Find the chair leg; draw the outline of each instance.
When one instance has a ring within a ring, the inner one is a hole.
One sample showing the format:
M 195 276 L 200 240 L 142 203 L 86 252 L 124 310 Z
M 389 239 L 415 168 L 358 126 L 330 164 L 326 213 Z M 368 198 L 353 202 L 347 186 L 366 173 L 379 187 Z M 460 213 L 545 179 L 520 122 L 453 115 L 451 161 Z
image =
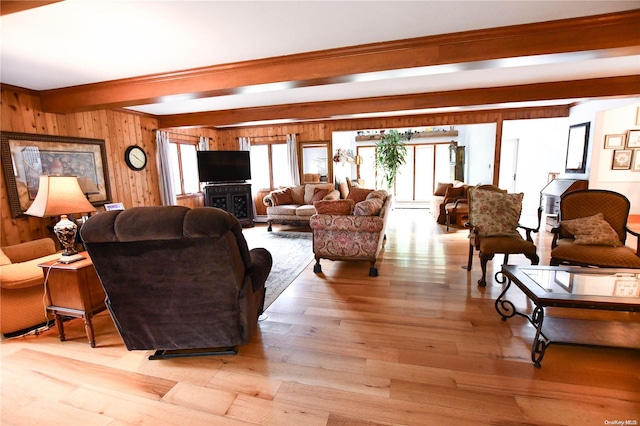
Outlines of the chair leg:
M 268 221 L 270 220 L 267 221 L 268 225 L 267 231 L 270 232 L 272 232 L 272 221 Z
M 375 265 L 375 261 L 371 261 L 370 264 L 369 276 L 373 277 L 377 277 L 378 275 L 378 270 L 376 266 Z
M 313 270 L 315 274 L 323 272 L 320 264 L 320 258 L 316 258 L 316 265 L 315 263 L 314 268 Z
M 531 255 L 525 255 L 531 262 L 532 265 L 538 265 L 540 260 L 539 256 L 535 253 Z M 553 263 L 550 262 L 551 265 L 554 266 Z M 557 266 L 556 264 L 555 266 Z M 553 262 L 553 259 L 552 260 Z
M 487 264 L 489 260 L 493 259 L 494 255 L 495 254 L 492 254 L 488 255 L 481 252 L 479 255 L 481 264 L 482 276 L 480 280 L 478 280 L 478 285 L 482 287 L 486 287 L 486 272 Z

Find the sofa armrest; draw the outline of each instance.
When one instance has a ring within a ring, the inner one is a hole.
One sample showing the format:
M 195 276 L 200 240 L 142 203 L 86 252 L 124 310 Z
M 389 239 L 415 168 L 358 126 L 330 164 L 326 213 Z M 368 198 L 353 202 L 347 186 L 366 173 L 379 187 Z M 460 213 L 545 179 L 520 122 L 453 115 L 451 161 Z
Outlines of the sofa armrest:
M 626 228 L 626 232 L 636 237 L 637 246 L 636 249 L 636 255 L 640 257 L 640 232 L 637 232 L 631 229 L 627 226 Z
M 378 216 L 366 216 L 344 215 L 316 214 L 310 218 L 310 225 L 312 229 L 335 231 L 363 232 L 372 233 L 381 232 L 384 228 L 384 219 Z
M 273 205 L 273 200 L 271 196 L 272 194 L 270 193 L 263 197 L 263 204 L 268 207 L 272 207 L 274 204 Z
M 10 246 L 2 247 L 2 250 L 9 259 L 14 263 L 19 263 L 28 261 L 56 253 L 55 242 L 50 238 L 43 238 L 39 239 L 14 245 Z

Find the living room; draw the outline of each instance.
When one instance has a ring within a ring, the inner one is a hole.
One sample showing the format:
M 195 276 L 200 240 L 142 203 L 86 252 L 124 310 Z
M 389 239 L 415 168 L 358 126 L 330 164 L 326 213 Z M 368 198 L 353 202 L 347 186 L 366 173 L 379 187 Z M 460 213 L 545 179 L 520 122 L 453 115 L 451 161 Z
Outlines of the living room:
M 527 321 L 501 321 L 492 306 L 503 287 L 495 281 L 484 290 L 477 288 L 478 264 L 470 273 L 463 269 L 468 253 L 467 231 L 450 232 L 410 210 L 396 209 L 376 278 L 366 276 L 366 267 L 357 262 L 324 262 L 322 275 L 315 275 L 309 265 L 273 305 L 252 341 L 235 357 L 208 357 L 150 362 L 141 351 L 127 352 L 106 311 L 94 318 L 97 348 L 87 345 L 82 320 L 68 321 L 66 342 L 59 341 L 55 330 L 2 342 L 2 419 L 9 424 L 93 424 L 124 423 L 185 424 L 432 424 L 450 421 L 473 424 L 599 424 L 621 420 L 637 421 L 640 393 L 637 350 L 553 345 L 539 370 L 529 360 L 529 347 L 535 330 Z M 71 96 L 73 91 L 20 87 L 2 80 L 2 131 L 104 140 L 111 202 L 122 202 L 125 208 L 162 205 L 155 146 L 157 129 L 173 132 L 180 141 L 209 137 L 212 150 L 237 150 L 240 136 L 257 141 L 283 141 L 286 135 L 296 134 L 298 141 L 330 141 L 332 154 L 340 145 L 353 150 L 357 132 L 457 127 L 459 145 L 467 147 L 466 182 L 500 184 L 498 170 L 505 166 L 496 147 L 508 138 L 521 141 L 515 190 L 525 192 L 525 212 L 535 211 L 549 172 L 564 172 L 570 126 L 588 122 L 589 187 L 620 191 L 631 200 L 631 220 L 637 222 L 640 215 L 640 172 L 612 169 L 613 150 L 605 145 L 606 137 L 638 129 L 639 88 L 637 51 L 629 67 L 611 77 L 592 75 L 585 84 L 544 85 L 528 90 L 513 84 L 498 100 L 581 98 L 579 102 L 521 107 L 483 108 L 492 96 L 467 91 L 458 95 L 455 90 L 412 97 L 392 96 L 400 101 L 394 107 L 381 93 L 368 103 L 362 100 L 324 105 L 318 99 L 307 106 L 224 107 L 218 112 L 159 115 L 122 108 L 132 100 L 116 100 L 113 93 L 81 92 L 79 103 L 95 102 L 58 113 L 54 95 Z M 51 236 L 49 219 L 12 216 L 6 177 L 1 176 L 1 243 L 2 247 Z M 419 98 L 431 107 L 454 106 L 460 97 L 474 97 L 475 110 L 396 113 Z M 126 148 L 135 144 L 147 151 L 148 165 L 140 171 L 132 171 L 122 158 Z M 615 4 L 599 13 L 618 12 L 624 28 L 640 13 L 631 4 Z M 535 237 L 542 264 L 548 264 L 551 234 L 542 231 Z M 607 47 L 627 48 L 634 32 L 625 30 Z M 202 206 L 202 194 L 180 196 L 181 205 Z M 342 117 L 373 110 L 372 104 L 383 105 L 378 117 Z M 483 127 L 482 148 L 472 130 L 473 126 Z M 282 117 L 308 117 L 299 122 L 272 122 Z M 637 314 L 627 313 L 622 320 L 637 323 Z M 528 300 L 518 294 L 517 306 L 527 306 Z M 513 256 L 513 263 L 528 265 L 528 260 Z M 496 272 L 502 260 L 497 258 L 490 271 Z M 323 117 L 311 117 L 312 110 L 320 111 Z M 192 124 L 199 120 L 209 120 L 209 124 Z

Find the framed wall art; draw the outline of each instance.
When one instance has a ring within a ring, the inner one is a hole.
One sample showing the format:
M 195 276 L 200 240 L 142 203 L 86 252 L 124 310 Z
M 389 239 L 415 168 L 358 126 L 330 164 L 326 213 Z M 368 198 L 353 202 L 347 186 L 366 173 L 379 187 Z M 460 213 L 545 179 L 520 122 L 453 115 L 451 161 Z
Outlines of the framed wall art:
M 565 173 L 585 173 L 588 148 L 588 142 L 590 122 L 583 123 L 570 126 L 569 131 L 565 169 Z
M 640 148 L 640 130 L 629 130 L 627 135 L 627 139 L 626 148 Z
M 2 165 L 12 214 L 14 218 L 22 216 L 34 200 L 38 190 L 40 175 L 73 175 L 77 177 L 83 191 L 94 206 L 111 202 L 111 195 L 104 140 L 42 135 L 10 132 L 0 132 L 0 142 Z
M 621 149 L 625 148 L 626 134 L 612 134 L 608 135 L 605 135 L 605 142 L 604 149 Z
M 636 172 L 640 172 L 640 149 L 635 149 L 634 152 L 631 166 L 631 170 Z
M 631 162 L 633 150 L 627 149 L 622 150 L 615 150 L 613 154 L 612 170 L 629 170 L 631 166 Z

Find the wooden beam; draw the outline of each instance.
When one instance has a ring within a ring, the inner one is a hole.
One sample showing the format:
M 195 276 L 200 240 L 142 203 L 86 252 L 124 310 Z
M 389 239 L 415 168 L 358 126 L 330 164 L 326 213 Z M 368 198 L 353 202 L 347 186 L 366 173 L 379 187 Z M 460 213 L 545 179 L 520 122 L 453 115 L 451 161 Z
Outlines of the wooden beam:
M 23 0 L 17 1 L 5 0 L 0 1 L 0 16 L 3 16 L 39 7 L 45 6 L 49 4 L 56 3 L 63 0 L 43 1 L 37 1 Z
M 366 98 L 348 100 L 279 105 L 271 106 L 163 116 L 158 116 L 159 128 L 202 126 L 222 127 L 247 122 L 284 119 L 309 120 L 327 119 L 333 116 L 363 113 L 372 113 L 396 111 L 405 111 L 454 106 L 463 106 L 484 105 L 508 102 L 515 102 L 609 96 L 624 96 L 640 94 L 640 75 L 628 76 L 509 86 L 424 93 L 407 95 Z
M 638 49 L 638 25 L 640 14 L 638 10 L 603 15 L 463 32 L 319 51 L 146 76 L 52 90 L 42 92 L 42 106 L 45 111 L 59 113 L 140 105 L 168 101 L 173 96 L 200 98 L 232 94 L 247 86 L 280 82 L 287 82 L 292 87 L 312 86 L 351 81 L 357 74 L 398 69 L 547 54 L 622 48 Z

